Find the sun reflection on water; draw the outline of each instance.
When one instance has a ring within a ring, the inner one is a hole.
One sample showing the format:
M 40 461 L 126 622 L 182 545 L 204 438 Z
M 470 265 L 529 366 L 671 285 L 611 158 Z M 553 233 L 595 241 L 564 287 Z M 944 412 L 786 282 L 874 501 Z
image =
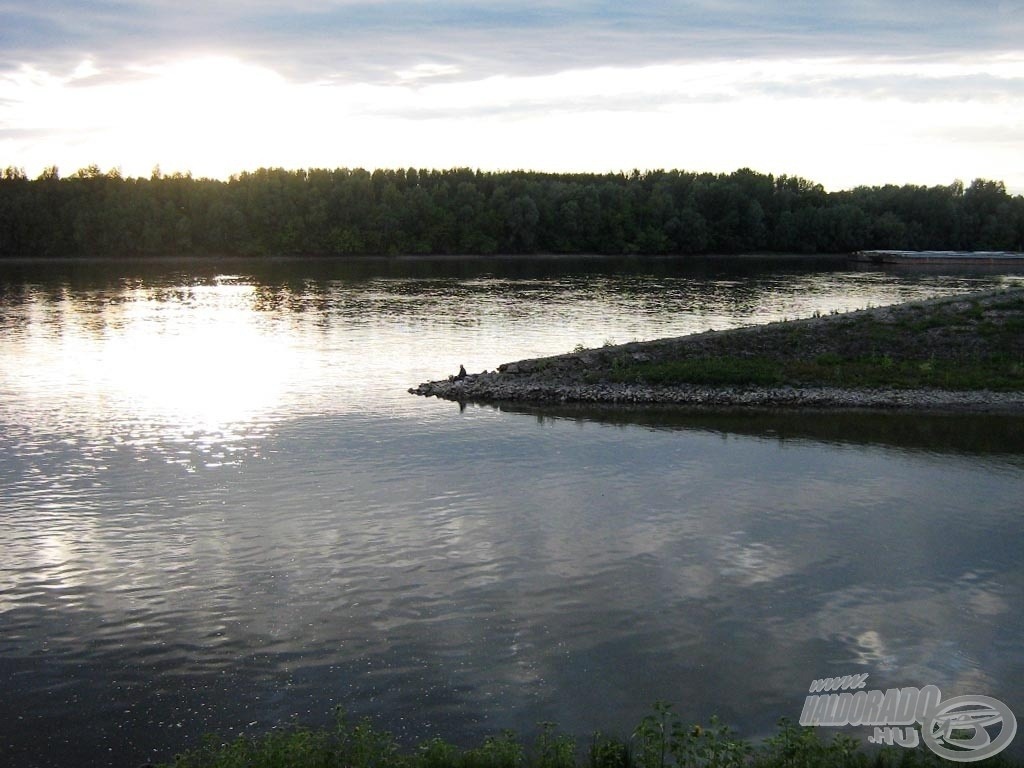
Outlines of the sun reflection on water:
M 253 427 L 273 421 L 298 393 L 296 378 L 316 375 L 320 362 L 317 355 L 297 344 L 295 334 L 275 332 L 275 318 L 255 313 L 256 287 L 226 277 L 210 283 L 172 290 L 131 287 L 112 295 L 85 294 L 33 295 L 21 309 L 22 321 L 4 345 L 7 363 L 0 375 L 0 384 L 23 404 L 22 415 L 31 413 L 36 431 L 57 431 L 71 425 L 95 438 L 106 437 L 119 444 L 188 439 L 196 446 L 213 441 L 228 446 L 251 434 Z

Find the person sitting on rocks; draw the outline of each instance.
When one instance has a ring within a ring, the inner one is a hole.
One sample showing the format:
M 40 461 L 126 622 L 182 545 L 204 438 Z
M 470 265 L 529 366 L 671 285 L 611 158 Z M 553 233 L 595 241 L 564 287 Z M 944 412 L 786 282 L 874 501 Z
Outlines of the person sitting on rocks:
M 468 375 L 464 366 L 460 364 L 460 367 L 458 375 L 456 377 L 457 380 L 461 380 L 465 379 Z

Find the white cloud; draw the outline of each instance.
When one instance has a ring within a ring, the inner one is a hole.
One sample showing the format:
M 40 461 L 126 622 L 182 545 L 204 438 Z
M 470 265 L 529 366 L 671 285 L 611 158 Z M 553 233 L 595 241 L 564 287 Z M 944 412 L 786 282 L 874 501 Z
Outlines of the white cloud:
M 463 81 L 455 64 L 427 60 L 392 73 L 390 82 L 347 83 L 325 80 L 297 83 L 268 67 L 222 55 L 106 71 L 88 58 L 58 74 L 27 66 L 0 80 L 0 163 L 24 166 L 32 175 L 56 162 L 66 173 L 93 162 L 138 176 L 154 166 L 220 177 L 261 166 L 473 167 L 589 171 L 667 167 L 728 172 L 744 165 L 767 172 L 800 174 L 834 188 L 891 182 L 936 184 L 982 176 L 1006 180 L 1011 189 L 1024 190 L 1024 131 L 1024 56 L 999 55 L 939 59 L 818 57 L 679 62 L 641 67 L 608 66 L 538 75 L 503 75 Z
M 28 63 L 52 70 L 91 55 L 100 68 L 173 60 L 185 54 L 220 53 L 270 67 L 300 82 L 328 77 L 351 82 L 385 80 L 428 61 L 459 68 L 463 78 L 477 80 L 489 76 L 539 74 L 601 66 L 633 67 L 684 60 L 842 55 L 859 56 L 1013 52 L 1018 50 L 1024 23 L 1019 4 L 981 0 L 908 0 L 902 3 L 831 0 L 825 3 L 803 0 L 771 5 L 745 0 L 642 0 L 630 3 L 582 2 L 575 0 L 487 0 L 340 0 L 283 4 L 269 0 L 234 0 L 222 3 L 100 0 L 85 5 L 67 0 L 28 1 L 0 3 L 0 71 Z

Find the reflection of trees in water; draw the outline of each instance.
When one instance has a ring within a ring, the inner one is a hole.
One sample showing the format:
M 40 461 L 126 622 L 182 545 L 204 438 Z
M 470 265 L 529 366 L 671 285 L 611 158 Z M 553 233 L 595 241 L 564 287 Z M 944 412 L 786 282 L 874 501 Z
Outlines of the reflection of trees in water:
M 747 436 L 780 441 L 811 441 L 835 444 L 874 445 L 937 455 L 948 454 L 972 456 L 998 457 L 1024 466 L 1024 449 L 1020 437 L 1024 432 L 1024 416 L 981 413 L 936 414 L 932 413 L 902 413 L 871 411 L 803 411 L 698 410 L 667 406 L 660 407 L 617 405 L 566 405 L 537 407 L 502 404 L 499 410 L 534 414 L 539 419 L 570 419 L 620 425 L 634 425 L 660 430 L 690 430 Z

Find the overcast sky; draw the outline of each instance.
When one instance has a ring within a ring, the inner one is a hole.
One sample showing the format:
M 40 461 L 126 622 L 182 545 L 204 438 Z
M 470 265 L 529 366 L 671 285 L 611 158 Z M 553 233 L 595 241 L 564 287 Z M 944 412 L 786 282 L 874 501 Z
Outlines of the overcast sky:
M 1018 194 L 1024 186 L 1024 0 L 814 0 L 770 4 L 736 0 L 580 2 L 308 0 L 171 1 L 0 0 L 0 166 L 21 166 L 33 176 L 54 163 L 66 174 L 91 163 L 147 176 L 153 166 L 219 177 L 259 167 L 451 167 L 591 171 L 667 168 L 728 172 L 744 166 L 767 173 L 803 175 L 833 189 L 886 182 L 936 184 L 982 177 L 1004 180 Z

